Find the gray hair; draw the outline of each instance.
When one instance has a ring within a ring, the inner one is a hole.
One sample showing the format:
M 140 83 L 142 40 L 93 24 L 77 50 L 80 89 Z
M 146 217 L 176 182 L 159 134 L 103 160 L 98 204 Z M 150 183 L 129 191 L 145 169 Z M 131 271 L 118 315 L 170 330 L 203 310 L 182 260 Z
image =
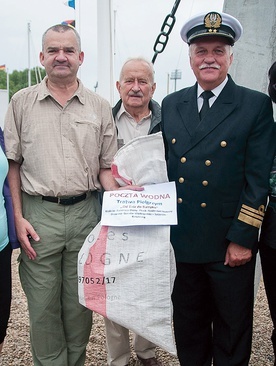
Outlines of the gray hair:
M 192 49 L 193 47 L 196 43 L 195 41 L 193 44 L 192 42 L 189 46 L 189 56 L 191 56 Z M 233 53 L 233 46 L 229 45 L 231 44 L 227 44 L 225 45 L 229 46 L 229 55 L 231 56 Z
M 81 41 L 79 33 L 77 32 L 75 28 L 69 25 L 61 24 L 57 24 L 53 26 L 52 26 L 45 31 L 42 37 L 42 50 L 44 49 L 45 41 L 46 36 L 49 31 L 55 31 L 53 32 L 63 33 L 67 31 L 73 31 L 76 37 L 77 42 L 78 46 L 78 51 L 81 52 Z
M 147 64 L 150 72 L 150 75 L 151 83 L 154 84 L 155 80 L 154 81 L 155 73 L 152 62 L 143 57 L 131 57 L 133 58 L 128 58 L 124 63 L 121 69 L 120 75 L 119 77 L 119 81 L 121 82 L 123 78 L 123 74 L 124 68 L 126 64 L 133 61 L 136 62 L 142 62 Z

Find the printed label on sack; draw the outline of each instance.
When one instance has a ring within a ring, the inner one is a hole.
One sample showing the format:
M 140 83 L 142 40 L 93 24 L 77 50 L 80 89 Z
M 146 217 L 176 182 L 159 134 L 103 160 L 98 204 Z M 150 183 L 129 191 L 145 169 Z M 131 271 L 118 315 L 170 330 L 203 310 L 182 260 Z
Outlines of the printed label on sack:
M 102 225 L 122 226 L 143 225 L 177 225 L 176 200 L 176 191 L 174 182 L 165 182 L 167 183 L 156 184 L 144 186 L 144 191 L 138 191 L 124 190 L 108 191 L 104 192 L 102 211 L 102 217 L 101 221 Z

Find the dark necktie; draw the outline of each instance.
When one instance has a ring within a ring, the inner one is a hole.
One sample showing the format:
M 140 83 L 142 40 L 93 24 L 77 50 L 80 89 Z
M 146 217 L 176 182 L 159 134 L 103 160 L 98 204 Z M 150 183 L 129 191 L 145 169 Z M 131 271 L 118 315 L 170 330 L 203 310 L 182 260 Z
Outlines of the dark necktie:
M 203 98 L 203 104 L 201 109 L 199 113 L 200 120 L 202 120 L 207 113 L 210 107 L 209 104 L 209 99 L 215 94 L 211 93 L 213 92 L 208 90 L 203 92 L 202 91 L 201 95 Z

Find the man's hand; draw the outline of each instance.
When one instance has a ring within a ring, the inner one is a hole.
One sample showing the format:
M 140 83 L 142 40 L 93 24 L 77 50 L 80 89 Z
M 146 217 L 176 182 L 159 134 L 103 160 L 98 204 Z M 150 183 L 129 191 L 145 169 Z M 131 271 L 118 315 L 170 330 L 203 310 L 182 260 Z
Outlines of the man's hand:
M 232 267 L 243 265 L 251 260 L 252 256 L 252 252 L 251 249 L 246 248 L 235 243 L 231 242 L 229 243 L 227 250 L 224 265 L 228 265 Z
M 108 191 L 123 190 L 127 190 L 140 191 L 144 190 L 144 187 L 141 187 L 136 185 L 132 185 L 120 186 L 113 176 L 111 170 L 112 169 L 100 169 L 100 173 L 99 175 L 100 181 L 104 189 L 104 190 Z
M 25 252 L 29 259 L 34 260 L 36 257 L 36 253 L 30 243 L 30 239 L 37 241 L 41 240 L 40 239 L 38 235 L 32 226 L 27 220 L 22 217 L 21 219 L 17 220 L 16 221 L 16 225 L 17 235 L 22 248 Z

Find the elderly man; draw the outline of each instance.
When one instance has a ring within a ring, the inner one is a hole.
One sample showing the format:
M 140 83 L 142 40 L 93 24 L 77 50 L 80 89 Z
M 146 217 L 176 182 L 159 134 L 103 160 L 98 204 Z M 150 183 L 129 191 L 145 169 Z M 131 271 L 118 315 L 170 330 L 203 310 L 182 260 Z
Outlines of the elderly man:
M 118 133 L 118 146 L 120 147 L 134 138 L 140 136 L 155 133 L 160 131 L 160 114 L 161 116 L 160 106 L 152 99 L 156 86 L 154 79 L 154 72 L 152 64 L 144 58 L 131 58 L 125 62 L 121 70 L 120 77 L 116 84 L 121 99 L 120 99 L 113 109 L 113 113 Z M 129 330 L 105 318 L 107 351 L 108 363 L 109 366 L 123 366 L 127 365 L 131 355 L 129 341 Z M 161 363 L 155 357 L 155 345 L 142 337 L 134 334 L 134 349 L 142 365 L 149 366 L 161 366 Z
M 166 97 L 162 104 L 162 128 L 166 145 L 169 179 L 176 182 L 178 202 L 178 225 L 171 228 L 171 241 L 175 251 L 177 263 L 177 275 L 172 296 L 174 308 L 174 325 L 177 349 L 180 364 L 184 366 L 207 366 L 213 364 L 219 366 L 247 366 L 250 358 L 252 330 L 255 257 L 257 249 L 258 233 L 263 219 L 268 191 L 268 181 L 271 164 L 274 155 L 272 103 L 267 95 L 236 85 L 228 73 L 229 68 L 233 60 L 233 46 L 242 34 L 242 26 L 238 20 L 228 14 L 213 12 L 194 16 L 186 22 L 181 31 L 182 39 L 189 44 L 190 65 L 197 79 L 196 85 L 181 90 Z

